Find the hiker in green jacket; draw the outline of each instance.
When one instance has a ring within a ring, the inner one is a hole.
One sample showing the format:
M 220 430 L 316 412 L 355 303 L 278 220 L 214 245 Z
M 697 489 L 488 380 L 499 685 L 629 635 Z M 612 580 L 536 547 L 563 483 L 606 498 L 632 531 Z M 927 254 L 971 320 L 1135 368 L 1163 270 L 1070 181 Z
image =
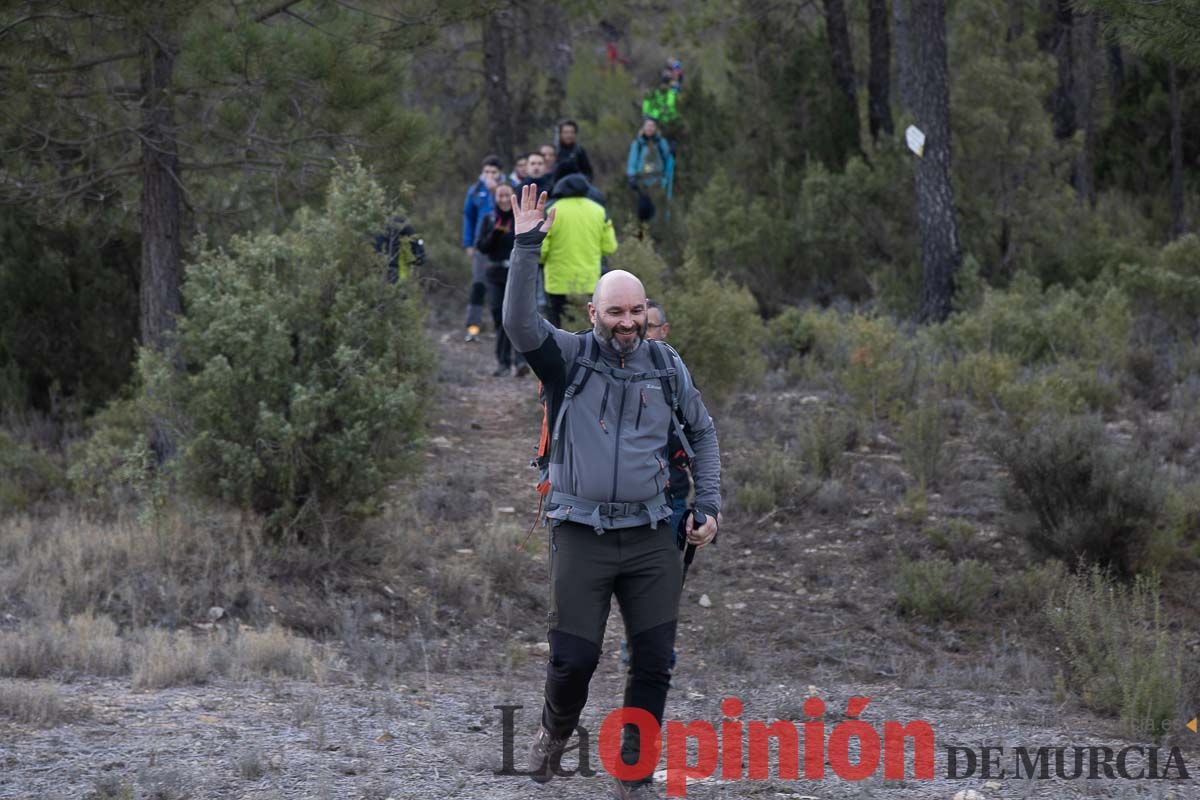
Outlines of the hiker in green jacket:
M 677 120 L 679 115 L 676 105 L 678 91 L 672 87 L 672 82 L 670 76 L 664 75 L 660 81 L 659 86 L 644 99 L 642 107 L 642 116 L 653 118 L 665 126 L 669 126 Z
M 590 196 L 592 187 L 582 174 L 576 172 L 561 179 L 554 187 L 554 205 L 559 223 L 546 235 L 541 247 L 540 259 L 544 266 L 544 288 L 547 305 L 547 317 L 552 325 L 559 327 L 569 295 L 591 295 L 601 274 L 601 258 L 615 253 L 618 246 L 613 224 L 604 208 Z

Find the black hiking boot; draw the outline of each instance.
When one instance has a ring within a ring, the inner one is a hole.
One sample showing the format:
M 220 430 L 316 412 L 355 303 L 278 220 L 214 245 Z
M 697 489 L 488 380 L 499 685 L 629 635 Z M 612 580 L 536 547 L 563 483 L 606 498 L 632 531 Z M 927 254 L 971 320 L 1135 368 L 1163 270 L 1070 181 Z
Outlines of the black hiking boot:
M 651 781 L 626 782 L 614 777 L 612 796 L 613 800 L 661 800 L 662 796 L 653 786 Z
M 543 727 L 539 726 L 539 730 L 529 751 L 527 770 L 534 781 L 540 783 L 545 783 L 551 780 L 558 767 L 569 738 L 555 739 Z

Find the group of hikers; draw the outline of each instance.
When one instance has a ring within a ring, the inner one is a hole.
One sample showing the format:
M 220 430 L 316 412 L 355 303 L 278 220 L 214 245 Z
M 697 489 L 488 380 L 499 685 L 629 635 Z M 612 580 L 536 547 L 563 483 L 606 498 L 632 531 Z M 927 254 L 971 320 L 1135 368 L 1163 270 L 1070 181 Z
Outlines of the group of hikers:
M 480 174 L 467 189 L 463 207 L 462 246 L 472 265 L 464 341 L 480 342 L 486 301 L 496 331 L 494 376 L 525 376 L 530 370 L 521 353 L 514 349 L 502 326 L 502 308 L 514 238 L 513 234 L 514 196 L 527 185 L 546 193 L 559 218 L 553 233 L 546 236 L 540 251 L 537 292 L 539 310 L 552 325 L 560 327 L 571 296 L 591 295 L 601 275 L 607 271 L 606 258 L 616 252 L 618 245 L 615 229 L 606 210 L 606 197 L 596 186 L 592 162 L 579 140 L 579 124 L 568 118 L 557 125 L 553 142 L 516 156 L 510 172 L 499 157 L 491 154 L 482 160 Z M 669 202 L 672 192 L 676 152 L 659 128 L 679 120 L 675 98 L 682 80 L 682 65 L 673 58 L 662 74 L 660 85 L 643 101 L 643 123 L 630 145 L 626 166 L 626 182 L 636 194 L 637 218 L 645 224 L 657 214 L 655 200 Z

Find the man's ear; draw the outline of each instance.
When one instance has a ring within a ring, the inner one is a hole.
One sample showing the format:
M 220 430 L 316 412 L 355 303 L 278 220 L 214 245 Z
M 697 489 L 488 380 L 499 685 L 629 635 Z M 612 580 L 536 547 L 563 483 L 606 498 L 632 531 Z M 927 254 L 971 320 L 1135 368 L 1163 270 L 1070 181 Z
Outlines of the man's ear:
M 594 325 L 596 321 L 596 310 L 594 305 L 592 302 L 588 302 L 587 309 L 589 317 L 589 321 Z

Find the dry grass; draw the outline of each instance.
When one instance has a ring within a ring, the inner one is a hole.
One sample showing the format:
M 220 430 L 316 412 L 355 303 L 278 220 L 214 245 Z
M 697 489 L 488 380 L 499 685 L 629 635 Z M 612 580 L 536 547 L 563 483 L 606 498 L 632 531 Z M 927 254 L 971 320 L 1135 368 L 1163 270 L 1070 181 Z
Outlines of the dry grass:
M 132 684 L 135 689 L 153 689 L 204 683 L 212 673 L 210 649 L 205 647 L 192 636 L 159 630 L 148 630 L 144 634 L 134 653 Z
M 264 631 L 247 630 L 239 634 L 230 645 L 231 662 L 228 673 L 233 677 L 243 679 L 255 676 L 279 676 L 306 679 L 318 678 L 323 672 L 324 661 L 320 652 L 311 641 L 293 635 L 277 625 L 271 625 Z
M 58 688 L 53 684 L 41 682 L 7 682 L 0 682 L 0 716 L 25 724 L 43 727 L 54 727 L 68 721 L 89 715 L 90 711 L 87 707 L 72 707 L 64 701 Z
M 127 515 L 111 520 L 97 520 L 68 508 L 46 517 L 20 516 L 0 519 L 0 562 L 8 566 L 0 572 L 0 594 L 25 612 L 20 616 L 53 619 L 95 611 L 111 616 L 122 625 L 141 627 L 167 619 L 201 618 L 215 599 L 260 593 L 263 586 L 253 561 L 258 543 L 251 534 L 252 527 L 241 523 L 235 515 L 213 513 L 209 510 L 177 508 L 148 519 Z
M 66 623 L 28 624 L 17 630 L 0 634 L 0 675 L 15 677 L 40 678 L 59 672 L 95 675 L 120 675 L 128 672 L 128 661 L 125 643 L 117 636 L 117 626 L 108 617 L 97 617 L 90 614 L 75 615 Z

